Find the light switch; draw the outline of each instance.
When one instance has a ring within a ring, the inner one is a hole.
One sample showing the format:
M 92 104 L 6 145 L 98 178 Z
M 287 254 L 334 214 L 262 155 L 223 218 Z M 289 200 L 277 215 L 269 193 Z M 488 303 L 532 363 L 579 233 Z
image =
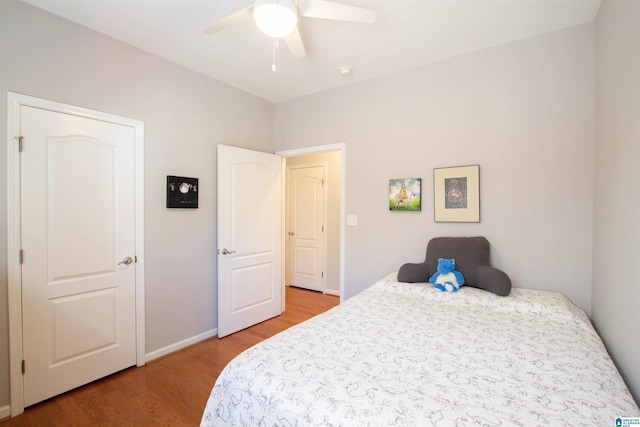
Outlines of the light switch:
M 357 215 L 349 214 L 351 215 L 347 215 L 347 225 L 350 226 L 357 226 L 358 222 L 358 218 Z

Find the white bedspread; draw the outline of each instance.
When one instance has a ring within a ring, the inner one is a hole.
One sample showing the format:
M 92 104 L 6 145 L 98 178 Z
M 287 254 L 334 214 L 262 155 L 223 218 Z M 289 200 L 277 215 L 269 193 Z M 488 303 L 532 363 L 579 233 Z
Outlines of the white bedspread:
M 394 273 L 337 307 L 283 332 L 249 349 L 230 362 L 217 380 L 203 414 L 202 425 L 283 426 L 378 426 L 614 426 L 616 417 L 640 416 L 640 412 L 586 315 L 561 294 L 513 288 L 511 296 L 503 297 L 466 286 L 456 293 L 440 293 L 427 284 L 397 283 Z

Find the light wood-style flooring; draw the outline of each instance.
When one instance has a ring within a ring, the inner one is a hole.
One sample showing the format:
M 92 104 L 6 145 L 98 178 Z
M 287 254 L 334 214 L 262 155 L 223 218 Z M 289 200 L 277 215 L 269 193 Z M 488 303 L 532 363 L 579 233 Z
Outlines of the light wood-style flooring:
M 339 297 L 291 287 L 286 287 L 286 311 L 282 315 L 221 339 L 216 337 L 151 362 L 140 368 L 131 368 L 28 408 L 19 416 L 0 422 L 0 427 L 81 426 L 198 426 L 208 397 L 217 377 L 228 362 L 238 354 L 253 345 L 285 329 L 338 305 Z

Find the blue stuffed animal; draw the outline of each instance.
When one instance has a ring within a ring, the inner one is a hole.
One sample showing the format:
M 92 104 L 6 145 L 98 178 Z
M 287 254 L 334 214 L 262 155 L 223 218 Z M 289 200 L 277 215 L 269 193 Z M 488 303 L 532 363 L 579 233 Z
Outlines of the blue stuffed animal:
M 448 292 L 456 292 L 464 283 L 464 279 L 461 273 L 455 270 L 455 259 L 447 259 L 439 258 L 438 261 L 437 271 L 429 280 L 433 287 L 441 291 Z

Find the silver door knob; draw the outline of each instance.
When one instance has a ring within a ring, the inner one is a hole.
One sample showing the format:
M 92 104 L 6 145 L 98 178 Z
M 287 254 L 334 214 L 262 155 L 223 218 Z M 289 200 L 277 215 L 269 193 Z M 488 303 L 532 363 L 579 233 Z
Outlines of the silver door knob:
M 237 253 L 234 251 L 230 251 L 225 248 L 223 248 L 221 253 L 224 255 L 227 255 Z
M 119 265 L 123 264 L 128 265 L 132 263 L 133 261 L 134 260 L 130 257 L 127 257 L 117 264 Z

